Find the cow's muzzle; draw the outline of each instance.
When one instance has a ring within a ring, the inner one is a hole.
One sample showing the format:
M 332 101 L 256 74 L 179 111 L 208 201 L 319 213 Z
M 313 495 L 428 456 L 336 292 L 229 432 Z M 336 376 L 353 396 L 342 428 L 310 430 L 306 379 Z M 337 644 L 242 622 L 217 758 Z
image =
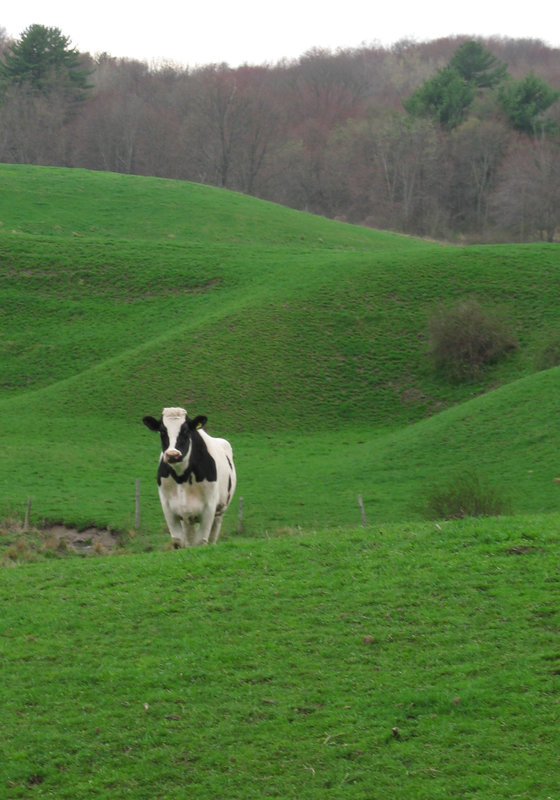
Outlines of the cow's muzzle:
M 179 450 L 171 449 L 164 452 L 164 461 L 167 463 L 177 463 L 182 460 L 183 457 L 181 452 Z

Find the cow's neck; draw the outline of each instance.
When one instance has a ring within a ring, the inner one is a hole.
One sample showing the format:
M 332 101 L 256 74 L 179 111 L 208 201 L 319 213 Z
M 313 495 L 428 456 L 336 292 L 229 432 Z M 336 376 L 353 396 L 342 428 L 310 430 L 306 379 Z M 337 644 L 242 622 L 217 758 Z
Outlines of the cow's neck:
M 186 461 L 182 461 L 172 465 L 167 465 L 168 469 L 167 476 L 172 477 L 175 482 L 179 484 L 187 482 L 191 477 L 193 471 Z

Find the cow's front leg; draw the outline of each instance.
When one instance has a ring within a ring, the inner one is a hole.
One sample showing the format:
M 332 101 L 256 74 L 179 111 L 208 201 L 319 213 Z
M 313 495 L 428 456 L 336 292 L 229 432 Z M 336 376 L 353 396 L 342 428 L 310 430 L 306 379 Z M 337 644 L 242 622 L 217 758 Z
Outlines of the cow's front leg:
M 195 544 L 199 545 L 202 544 L 208 544 L 210 540 L 210 536 L 214 517 L 214 512 L 210 509 L 205 509 L 200 516 L 200 521 L 196 535 Z
M 182 519 L 182 525 L 185 542 L 185 546 L 193 546 L 197 544 L 197 536 L 196 531 L 198 518 L 195 516 L 187 516 Z
M 173 545 L 176 548 L 183 548 L 188 545 L 188 541 L 185 535 L 184 528 L 181 517 L 169 510 L 164 510 L 164 514 Z

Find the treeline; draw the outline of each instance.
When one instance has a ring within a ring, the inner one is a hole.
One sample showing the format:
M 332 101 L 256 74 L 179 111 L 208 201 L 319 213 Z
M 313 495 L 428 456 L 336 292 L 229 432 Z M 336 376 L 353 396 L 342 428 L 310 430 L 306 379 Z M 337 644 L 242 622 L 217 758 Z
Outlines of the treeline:
M 560 227 L 560 51 L 535 40 L 449 38 L 426 43 L 402 42 L 390 48 L 371 46 L 339 51 L 310 50 L 295 61 L 235 68 L 219 63 L 188 70 L 171 63 L 148 64 L 133 60 L 77 53 L 59 30 L 32 26 L 16 42 L 0 37 L 0 161 L 65 166 L 190 180 L 224 187 L 349 222 L 432 237 L 483 241 L 555 239 Z M 44 54 L 40 69 L 30 61 Z

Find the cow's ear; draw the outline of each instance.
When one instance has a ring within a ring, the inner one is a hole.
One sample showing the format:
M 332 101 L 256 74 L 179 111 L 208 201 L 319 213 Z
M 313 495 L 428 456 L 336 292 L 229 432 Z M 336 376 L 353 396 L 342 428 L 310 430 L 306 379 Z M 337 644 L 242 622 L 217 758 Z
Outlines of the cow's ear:
M 151 431 L 159 432 L 160 428 L 160 422 L 152 416 L 145 416 L 142 421 Z
M 207 416 L 200 415 L 189 421 L 189 426 L 191 430 L 197 430 L 202 428 L 207 422 Z

